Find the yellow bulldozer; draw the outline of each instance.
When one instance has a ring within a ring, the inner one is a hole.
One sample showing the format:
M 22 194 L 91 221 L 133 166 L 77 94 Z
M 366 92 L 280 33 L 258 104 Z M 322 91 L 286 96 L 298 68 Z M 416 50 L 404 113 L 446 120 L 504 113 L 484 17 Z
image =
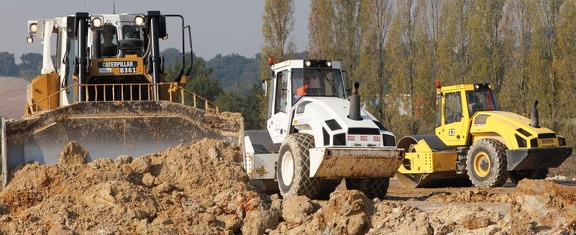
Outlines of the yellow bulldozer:
M 509 178 L 514 184 L 525 178 L 532 179 L 543 179 L 547 176 L 549 168 L 557 167 L 571 155 L 572 147 L 567 145 L 565 138 L 547 128 L 539 126 L 537 100 L 533 106 L 530 119 L 515 113 L 500 111 L 498 103 L 490 84 L 471 84 L 444 86 L 437 82 L 436 108 L 437 112 L 434 135 L 423 135 L 405 136 L 398 141 L 397 147 L 405 149 L 405 157 L 395 176 L 404 187 L 425 187 L 450 186 L 471 184 L 478 187 L 499 187 L 506 183 Z
M 2 117 L 2 162 L 3 184 L 6 185 L 13 170 L 21 164 L 33 161 L 43 164 L 58 163 L 61 149 L 73 140 L 89 151 L 87 162 L 102 158 L 115 158 L 122 155 L 138 156 L 159 151 L 181 144 L 190 144 L 196 140 L 207 137 L 239 143 L 242 139 L 242 118 L 238 115 L 221 115 L 213 103 L 183 88 L 190 77 L 193 57 L 190 28 L 181 15 L 166 15 L 154 10 L 141 14 L 90 14 L 82 11 L 70 16 L 28 21 L 28 42 L 33 42 L 35 38 L 41 39 L 43 47 L 43 60 L 41 74 L 33 79 L 26 92 L 25 117 L 20 120 L 8 120 Z M 167 82 L 164 73 L 164 59 L 160 53 L 161 39 L 168 39 L 167 27 L 169 20 L 181 37 L 176 39 L 182 46 L 182 69 L 175 79 Z

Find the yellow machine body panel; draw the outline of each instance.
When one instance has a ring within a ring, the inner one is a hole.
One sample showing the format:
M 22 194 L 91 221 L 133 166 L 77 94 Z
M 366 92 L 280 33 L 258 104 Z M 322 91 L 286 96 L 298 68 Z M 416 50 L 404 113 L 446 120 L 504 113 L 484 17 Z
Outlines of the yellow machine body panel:
M 457 153 L 454 151 L 442 151 L 438 152 L 431 149 L 425 140 L 420 140 L 414 147 L 413 151 L 405 153 L 405 159 L 411 162 L 410 166 L 402 164 L 399 169 L 398 172 L 407 174 L 412 173 L 431 173 L 441 171 L 455 171 L 455 162 L 457 158 Z
M 497 139 L 504 143 L 508 149 L 518 149 L 534 147 L 556 147 L 560 146 L 559 141 L 554 132 L 548 128 L 542 127 L 537 128 L 530 126 L 530 119 L 514 113 L 501 111 L 491 111 L 489 112 L 479 112 L 475 117 L 470 127 L 470 133 L 473 137 L 474 141 L 484 138 L 492 138 Z M 536 138 L 537 146 L 531 146 L 530 143 L 533 138 Z
M 59 89 L 59 75 L 54 72 L 49 73 L 40 75 L 33 79 L 27 89 L 28 90 L 27 99 L 27 105 L 26 114 L 28 115 L 34 112 L 50 110 L 58 107 L 59 103 L 59 95 L 54 95 Z M 27 106 L 32 104 L 36 104 L 32 106 Z

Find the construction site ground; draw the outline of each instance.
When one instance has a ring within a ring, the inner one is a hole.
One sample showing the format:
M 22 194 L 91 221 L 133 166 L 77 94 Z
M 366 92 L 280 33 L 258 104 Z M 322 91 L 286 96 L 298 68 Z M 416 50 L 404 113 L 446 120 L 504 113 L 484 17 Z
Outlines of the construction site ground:
M 498 188 L 477 188 L 473 187 L 409 189 L 401 187 L 393 178 L 386 198 L 370 200 L 359 191 L 349 190 L 342 184 L 324 200 L 314 200 L 304 197 L 282 198 L 276 194 L 265 194 L 243 171 L 241 148 L 235 144 L 213 139 L 204 139 L 191 145 L 182 145 L 159 152 L 140 156 L 119 156 L 114 159 L 103 159 L 86 163 L 86 153 L 79 144 L 71 143 L 63 147 L 59 164 L 43 165 L 32 162 L 21 166 L 11 175 L 9 184 L 0 191 L 0 234 L 240 234 L 576 234 L 576 177 L 574 156 L 561 166 L 562 171 L 551 169 L 548 180 L 522 180 L 517 187 L 510 183 Z M 26 81 L 0 78 L 16 87 L 0 90 L 4 94 L 14 94 L 0 103 L 0 115 L 16 119 L 23 115 L 24 96 L 16 97 L 26 85 Z
M 392 178 L 387 198 L 370 200 L 359 191 L 349 190 L 342 184 L 325 200 L 314 200 L 304 197 L 281 198 L 276 194 L 270 195 L 260 191 L 243 171 L 241 149 L 236 145 L 219 140 L 205 139 L 189 146 L 180 145 L 162 152 L 136 157 L 120 156 L 114 160 L 105 159 L 84 163 L 87 154 L 79 144 L 71 143 L 63 148 L 59 164 L 47 165 L 28 163 L 16 171 L 10 182 L 0 193 L 0 234 L 573 234 L 576 229 L 576 188 L 572 180 L 523 180 L 515 187 L 509 183 L 499 188 L 442 188 L 404 189 Z

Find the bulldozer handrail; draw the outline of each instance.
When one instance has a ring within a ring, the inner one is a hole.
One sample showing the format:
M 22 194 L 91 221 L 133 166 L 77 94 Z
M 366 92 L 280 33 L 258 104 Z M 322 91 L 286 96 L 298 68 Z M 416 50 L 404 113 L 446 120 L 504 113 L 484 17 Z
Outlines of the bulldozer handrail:
M 147 96 L 143 97 L 142 92 L 138 92 L 135 98 L 134 94 L 134 90 L 140 91 L 144 88 L 149 91 L 152 91 L 154 87 L 158 88 L 167 87 L 168 97 L 165 97 L 161 100 L 166 100 L 172 102 L 179 103 L 197 108 L 202 104 L 202 108 L 206 111 L 212 111 L 219 112 L 219 110 L 215 103 L 184 88 L 177 83 L 171 82 L 165 82 L 156 84 L 144 83 L 103 84 L 75 84 L 62 88 L 58 91 L 42 99 L 35 101 L 28 98 L 26 102 L 26 116 L 30 116 L 39 112 L 51 110 L 57 108 L 59 104 L 54 108 L 51 101 L 54 99 L 59 99 L 61 92 L 65 92 L 71 89 L 75 91 L 78 89 L 85 89 L 86 100 L 88 100 L 88 89 L 93 87 L 93 99 L 106 102 L 131 101 L 153 101 L 153 96 Z M 112 97 L 108 97 L 104 94 L 107 88 L 111 90 L 113 94 L 117 91 L 120 92 L 119 96 L 112 95 Z M 129 94 L 125 94 L 125 90 L 124 87 L 130 87 L 134 89 L 129 89 Z M 131 99 L 124 99 L 125 95 L 130 95 Z M 81 101 L 84 102 L 93 102 L 91 101 Z M 73 92 L 73 94 L 78 94 L 77 92 Z

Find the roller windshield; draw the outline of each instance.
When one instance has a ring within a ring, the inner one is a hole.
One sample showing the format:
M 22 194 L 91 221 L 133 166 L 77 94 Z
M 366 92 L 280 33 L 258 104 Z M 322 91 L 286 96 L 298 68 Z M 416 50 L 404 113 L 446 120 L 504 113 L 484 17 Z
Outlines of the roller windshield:
M 477 111 L 486 111 L 499 110 L 499 108 L 492 90 L 476 90 L 472 91 L 466 91 L 466 97 L 468 105 L 469 115 L 471 116 Z
M 291 73 L 292 83 L 292 95 L 296 98 L 293 100 L 297 101 L 301 96 L 312 96 L 345 98 L 345 93 L 340 70 L 336 69 L 317 69 L 305 68 L 303 69 L 292 69 Z

